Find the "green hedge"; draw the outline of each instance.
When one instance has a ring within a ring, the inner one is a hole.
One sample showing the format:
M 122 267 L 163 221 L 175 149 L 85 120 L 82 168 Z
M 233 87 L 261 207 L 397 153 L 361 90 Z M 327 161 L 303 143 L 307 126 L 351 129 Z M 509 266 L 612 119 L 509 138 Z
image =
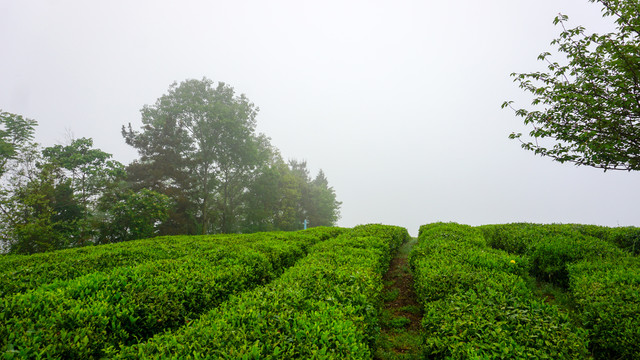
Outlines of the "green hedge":
M 631 254 L 638 255 L 639 229 L 634 227 L 611 228 L 589 225 L 562 225 L 508 224 L 478 226 L 491 245 L 519 253 L 531 260 L 531 274 L 540 279 L 563 287 L 575 304 L 577 317 L 589 332 L 589 348 L 596 359 L 624 358 L 640 358 L 640 261 Z
M 577 261 L 584 259 L 598 260 L 604 258 L 612 258 L 623 257 L 627 255 L 623 250 L 610 243 L 594 237 L 577 234 L 551 234 L 530 245 L 526 252 L 532 263 L 532 275 L 540 279 L 557 285 L 567 289 L 569 286 L 568 266 Z
M 486 225 L 475 227 L 480 230 L 484 236 L 486 243 L 493 248 L 516 254 L 524 254 L 532 243 L 539 241 L 548 235 L 549 231 L 538 224 L 518 223 L 513 224 L 495 225 Z
M 117 358 L 134 359 L 182 359 L 186 358 L 255 359 L 309 358 L 324 359 L 371 359 L 373 351 L 371 347 L 379 330 L 378 321 L 382 275 L 387 270 L 390 257 L 409 236 L 403 228 L 378 225 L 368 225 L 358 227 L 334 239 L 323 242 L 310 249 L 309 255 L 287 270 L 281 277 L 266 285 L 233 297 L 227 302 L 186 326 L 174 331 L 155 336 L 147 342 L 132 346 L 114 354 Z
M 616 228 L 611 228 L 607 233 L 604 239 L 637 256 L 640 254 L 640 228 L 634 227 L 620 227 Z
M 200 251 L 205 251 L 213 247 L 217 247 L 237 237 L 238 236 L 219 236 L 197 237 L 181 236 L 161 237 L 114 244 L 78 248 L 31 255 L 11 255 L 7 257 L 0 257 L 0 297 L 30 290 L 57 280 L 67 280 L 99 271 L 108 271 L 115 267 L 124 266 L 134 266 L 148 261 L 179 258 Z
M 583 236 L 596 238 L 607 242 L 616 246 L 625 251 L 634 255 L 640 254 L 640 228 L 634 227 L 616 227 L 612 228 L 593 225 L 571 224 L 547 224 L 549 225 L 526 223 L 514 223 L 512 224 L 484 225 L 477 227 L 483 234 L 491 247 L 504 250 L 509 252 L 521 254 L 525 253 L 530 246 L 536 242 L 553 235 L 560 235 L 572 237 L 579 237 Z
M 339 234 L 343 229 L 315 229 L 310 231 L 291 233 L 267 233 L 228 238 L 226 244 L 182 258 L 152 261 L 133 267 L 118 267 L 109 272 L 97 272 L 67 281 L 58 281 L 23 294 L 18 294 L 0 300 L 0 322 L 6 325 L 0 329 L 0 337 L 6 358 L 36 358 L 43 354 L 56 358 L 99 358 L 119 347 L 136 343 L 157 333 L 181 326 L 195 319 L 203 312 L 222 303 L 231 294 L 255 287 L 280 275 L 284 269 L 306 254 L 307 248 L 316 243 Z
M 180 236 L 167 236 L 105 245 L 84 247 L 31 255 L 16 255 L 0 256 L 0 298 L 20 292 L 24 292 L 52 282 L 56 280 L 67 280 L 99 271 L 109 271 L 115 267 L 126 266 L 133 266 L 150 261 L 166 259 L 175 259 L 220 247 L 228 243 L 245 243 L 259 241 L 262 237 L 261 233 L 243 235 L 232 234 L 218 235 Z M 340 228 L 315 227 L 304 231 L 309 234 L 335 231 Z
M 465 225 L 436 223 L 422 227 L 418 243 L 410 253 L 410 265 L 413 272 L 417 296 L 424 306 L 423 328 L 424 332 L 424 358 L 437 359 L 473 359 L 486 358 L 499 359 L 526 358 L 571 359 L 587 357 L 586 332 L 572 324 L 567 314 L 535 297 L 531 289 L 531 281 L 527 274 L 531 267 L 526 258 L 490 248 L 479 230 Z
M 589 329 L 591 342 L 590 347 L 596 359 L 640 359 L 640 260 L 636 257 L 615 258 L 581 261 L 569 266 L 569 270 L 571 294 L 574 298 L 579 315 L 585 327 Z

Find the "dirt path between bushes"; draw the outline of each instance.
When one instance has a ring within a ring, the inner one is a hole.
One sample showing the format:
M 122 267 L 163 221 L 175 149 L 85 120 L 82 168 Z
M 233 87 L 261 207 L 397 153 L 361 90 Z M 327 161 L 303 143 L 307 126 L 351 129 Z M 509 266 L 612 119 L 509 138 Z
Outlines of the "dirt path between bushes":
M 411 249 L 418 240 L 414 238 L 401 246 L 396 256 L 391 262 L 389 270 L 383 278 L 384 283 L 383 296 L 384 303 L 382 308 L 381 323 L 381 336 L 377 343 L 375 358 L 380 360 L 393 359 L 419 359 L 422 341 L 420 334 L 422 315 L 422 309 L 417 299 L 413 284 L 413 277 L 409 269 L 408 256 Z

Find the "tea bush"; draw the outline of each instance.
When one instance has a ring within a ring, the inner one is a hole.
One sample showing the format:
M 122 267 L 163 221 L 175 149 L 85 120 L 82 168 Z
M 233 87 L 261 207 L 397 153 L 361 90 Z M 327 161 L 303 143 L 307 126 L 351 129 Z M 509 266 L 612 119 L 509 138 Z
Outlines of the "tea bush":
M 255 359 L 307 358 L 322 359 L 369 359 L 373 356 L 371 347 L 378 332 L 378 319 L 383 273 L 387 270 L 390 257 L 408 237 L 406 230 L 396 227 L 377 225 L 358 226 L 334 239 L 323 242 L 311 248 L 308 256 L 286 271 L 281 277 L 266 285 L 233 297 L 227 302 L 178 330 L 158 335 L 146 342 L 126 348 L 114 355 L 118 358 L 133 359 L 177 359 L 190 358 Z
M 566 289 L 569 285 L 568 266 L 578 260 L 587 259 L 595 260 L 603 258 L 612 258 L 623 257 L 627 254 L 622 250 L 614 245 L 600 239 L 588 236 L 577 234 L 551 234 L 530 245 L 526 253 L 530 257 L 532 264 L 532 275 L 542 280 L 553 283 Z
M 613 258 L 581 261 L 570 265 L 568 270 L 570 279 L 570 288 L 580 317 L 584 325 L 590 332 L 590 347 L 596 359 L 640 359 L 640 260 L 636 257 Z
M 0 256 L 0 297 L 30 290 L 57 280 L 68 280 L 98 271 L 109 271 L 115 267 L 126 266 L 133 266 L 149 261 L 179 258 L 200 251 L 205 251 L 231 240 L 232 236 L 210 236 L 206 238 L 197 238 L 186 236 L 170 236 L 106 245 L 85 247 L 31 255 L 11 255 L 4 257 Z
M 101 358 L 108 351 L 139 342 L 157 333 L 181 326 L 196 318 L 203 312 L 220 304 L 232 294 L 252 288 L 279 276 L 283 270 L 305 255 L 309 246 L 341 233 L 341 229 L 320 229 L 311 231 L 291 233 L 266 233 L 228 238 L 218 246 L 180 258 L 146 262 L 132 267 L 118 267 L 109 272 L 96 272 L 67 281 L 57 281 L 28 292 L 0 299 L 0 321 L 5 325 L 0 330 L 0 342 L 7 358 L 36 358 L 41 354 L 55 358 Z
M 424 331 L 424 358 L 437 359 L 467 359 L 490 358 L 494 359 L 533 358 L 573 359 L 587 357 L 587 347 L 586 332 L 572 324 L 567 314 L 535 297 L 530 288 L 531 282 L 527 274 L 530 268 L 527 258 L 490 248 L 480 231 L 465 225 L 439 223 L 422 226 L 418 243 L 410 253 L 410 263 L 414 276 L 416 292 L 424 307 L 423 327 Z M 513 246 L 516 242 L 504 243 Z
M 610 228 L 606 235 L 604 239 L 609 241 L 623 249 L 631 253 L 636 256 L 640 254 L 640 228 L 634 227 L 618 227 L 616 228 Z
M 565 289 L 575 306 L 576 315 L 583 327 L 589 331 L 589 348 L 595 359 L 625 358 L 631 359 L 640 358 L 640 300 L 640 263 L 636 257 L 638 240 L 640 236 L 639 229 L 634 227 L 618 228 L 611 228 L 588 225 L 559 225 L 509 224 L 507 225 L 487 225 L 478 227 L 487 238 L 487 242 L 493 246 L 515 251 L 530 259 L 531 265 L 531 274 L 540 280 L 553 283 Z

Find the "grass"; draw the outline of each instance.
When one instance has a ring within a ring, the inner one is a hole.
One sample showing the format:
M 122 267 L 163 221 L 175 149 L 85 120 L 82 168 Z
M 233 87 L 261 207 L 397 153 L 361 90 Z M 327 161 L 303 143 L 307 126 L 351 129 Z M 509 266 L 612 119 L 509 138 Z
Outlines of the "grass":
M 422 338 L 420 334 L 422 313 L 422 308 L 418 303 L 413 290 L 413 278 L 408 266 L 407 259 L 410 250 L 416 243 L 418 239 L 413 239 L 402 246 L 393 260 L 389 271 L 384 278 L 383 300 L 384 304 L 380 319 L 381 325 L 381 333 L 376 342 L 376 348 L 375 359 L 386 360 L 408 360 L 421 358 Z
M 387 302 L 391 302 L 397 299 L 399 295 L 399 289 L 395 288 L 393 288 L 389 290 L 383 292 L 382 298 L 385 303 Z

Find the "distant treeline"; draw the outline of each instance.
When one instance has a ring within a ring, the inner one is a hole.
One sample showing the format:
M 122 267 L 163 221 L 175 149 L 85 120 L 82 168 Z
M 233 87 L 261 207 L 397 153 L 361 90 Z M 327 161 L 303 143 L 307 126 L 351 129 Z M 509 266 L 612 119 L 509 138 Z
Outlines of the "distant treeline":
M 37 121 L 0 110 L 0 237 L 3 252 L 32 253 L 92 244 L 109 243 L 170 234 L 248 233 L 257 231 L 296 230 L 303 228 L 305 220 L 309 226 L 332 226 L 338 221 L 340 204 L 322 169 L 312 178 L 305 161 L 285 161 L 266 136 L 255 131 L 258 108 L 243 95 L 236 95 L 231 86 L 205 79 L 172 84 L 167 94 L 160 97 L 154 105 L 145 105 L 141 111 L 143 127 L 138 130 L 123 126 L 122 133 L 126 143 L 137 149 L 140 158 L 126 166 L 112 159 L 112 155 L 94 147 L 91 138 L 69 139 L 67 144 L 43 148 L 33 141 Z

